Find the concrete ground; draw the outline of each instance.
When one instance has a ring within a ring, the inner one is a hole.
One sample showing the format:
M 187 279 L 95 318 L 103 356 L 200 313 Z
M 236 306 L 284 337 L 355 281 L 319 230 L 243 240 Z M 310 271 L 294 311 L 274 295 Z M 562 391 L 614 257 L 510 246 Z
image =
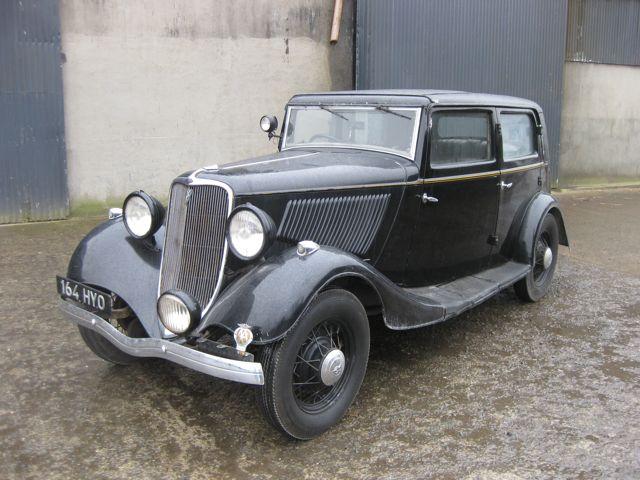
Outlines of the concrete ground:
M 75 244 L 96 223 L 97 219 L 0 227 L 0 475 L 2 479 L 49 478 L 141 478 L 275 478 L 640 478 L 640 189 L 619 189 L 604 191 L 575 191 L 560 194 L 573 250 L 563 250 L 556 279 L 548 296 L 538 304 L 521 304 L 510 289 L 454 321 L 407 333 L 375 332 L 368 372 L 357 400 L 339 426 L 314 441 L 293 443 L 271 429 L 254 408 L 252 388 L 214 379 L 159 360 L 144 361 L 134 367 L 112 367 L 94 356 L 83 344 L 77 332 L 56 310 L 54 274 L 63 273 Z

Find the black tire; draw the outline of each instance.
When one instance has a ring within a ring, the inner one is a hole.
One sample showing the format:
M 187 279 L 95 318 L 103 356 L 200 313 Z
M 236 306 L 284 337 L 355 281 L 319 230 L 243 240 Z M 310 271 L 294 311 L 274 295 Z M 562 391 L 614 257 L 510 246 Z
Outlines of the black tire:
M 259 408 L 270 423 L 290 437 L 301 440 L 306 440 L 318 436 L 340 421 L 355 398 L 365 375 L 369 352 L 369 323 L 363 306 L 352 293 L 339 289 L 332 289 L 319 294 L 292 329 L 282 340 L 262 347 L 259 356 L 265 376 L 265 383 L 260 389 L 258 396 Z M 322 365 L 327 363 L 330 353 L 340 349 L 344 356 L 342 372 L 335 384 L 327 385 L 321 377 L 320 372 Z
M 94 354 L 106 361 L 118 365 L 129 365 L 139 360 L 139 358 L 127 354 L 119 349 L 104 337 L 90 329 L 78 325 L 78 327 L 80 334 L 85 343 Z
M 559 233 L 557 222 L 553 214 L 550 213 L 546 215 L 541 224 L 534 243 L 533 264 L 531 271 L 522 279 L 515 283 L 514 288 L 517 295 L 521 300 L 528 302 L 535 302 L 542 298 L 547 292 L 552 282 L 556 267 L 558 255 Z M 544 268 L 544 254 L 548 246 L 552 254 L 552 258 L 551 263 L 548 267 Z

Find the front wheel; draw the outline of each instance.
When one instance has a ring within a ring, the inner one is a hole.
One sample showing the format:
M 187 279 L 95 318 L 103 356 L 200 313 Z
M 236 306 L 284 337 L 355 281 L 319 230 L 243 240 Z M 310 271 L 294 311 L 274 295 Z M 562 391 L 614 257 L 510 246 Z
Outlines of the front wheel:
M 533 259 L 533 264 L 531 269 L 527 276 L 517 282 L 514 286 L 515 291 L 519 298 L 525 301 L 532 302 L 537 301 L 546 294 L 551 284 L 554 274 L 557 262 L 559 238 L 559 231 L 557 222 L 553 214 L 548 213 L 543 220 L 536 237 L 534 246 Z
M 320 293 L 292 329 L 282 340 L 262 347 L 260 356 L 265 376 L 265 383 L 261 388 L 258 398 L 259 407 L 268 420 L 276 427 L 291 437 L 303 440 L 310 439 L 326 431 L 341 419 L 357 394 L 365 375 L 369 351 L 369 324 L 364 308 L 354 295 L 344 290 L 334 289 Z

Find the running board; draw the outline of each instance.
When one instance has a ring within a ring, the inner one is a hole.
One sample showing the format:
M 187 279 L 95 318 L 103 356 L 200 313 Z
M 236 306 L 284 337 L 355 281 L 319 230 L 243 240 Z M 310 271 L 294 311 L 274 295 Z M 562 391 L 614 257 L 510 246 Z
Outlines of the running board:
M 434 286 L 414 288 L 404 288 L 405 292 L 410 295 L 443 307 L 445 311 L 443 320 L 456 316 L 469 309 L 475 307 L 500 291 L 513 284 L 528 274 L 531 267 L 526 264 L 511 261 L 496 267 L 494 267 L 476 274 L 461 278 L 451 282 Z

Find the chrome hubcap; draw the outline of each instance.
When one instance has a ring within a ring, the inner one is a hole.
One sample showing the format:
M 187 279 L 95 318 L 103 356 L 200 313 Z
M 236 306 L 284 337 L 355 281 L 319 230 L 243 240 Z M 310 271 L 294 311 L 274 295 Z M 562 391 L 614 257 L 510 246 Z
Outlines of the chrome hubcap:
M 343 320 L 337 319 L 328 319 L 315 326 L 308 334 L 306 340 L 302 343 L 293 366 L 292 383 L 293 393 L 297 403 L 303 411 L 314 414 L 325 410 L 331 407 L 336 399 L 348 385 L 352 362 L 355 356 L 352 331 Z
M 323 383 L 328 386 L 335 385 L 341 377 L 345 369 L 345 357 L 342 351 L 338 349 L 332 349 L 323 357 L 320 369 L 320 376 Z
M 553 254 L 551 248 L 547 247 L 544 252 L 543 259 L 543 266 L 545 270 L 549 268 L 551 266 L 553 259 Z

